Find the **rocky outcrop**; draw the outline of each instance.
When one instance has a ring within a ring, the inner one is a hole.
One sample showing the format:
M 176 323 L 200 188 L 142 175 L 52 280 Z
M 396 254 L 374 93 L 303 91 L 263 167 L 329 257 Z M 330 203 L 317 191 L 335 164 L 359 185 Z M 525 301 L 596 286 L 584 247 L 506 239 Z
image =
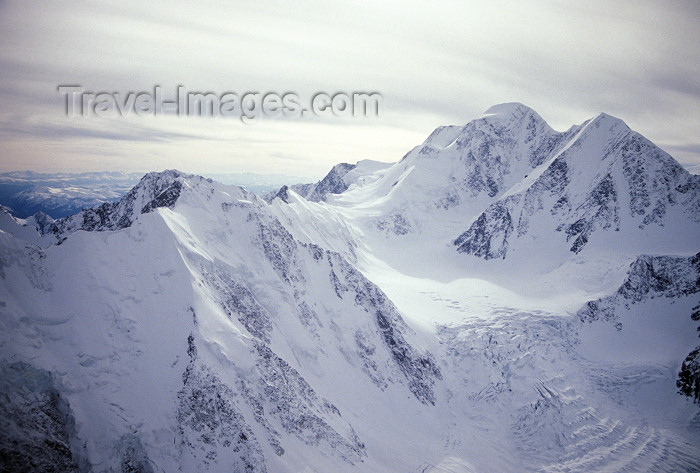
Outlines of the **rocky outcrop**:
M 73 450 L 72 441 L 75 431 L 75 421 L 70 406 L 56 385 L 54 377 L 51 373 L 34 367 L 24 362 L 0 363 L 0 433 L 0 471 L 11 472 L 43 473 L 48 472 L 79 472 L 80 459 Z
M 182 180 L 188 176 L 177 171 L 165 171 L 161 173 L 150 173 L 145 175 L 137 185 L 118 201 L 104 204 L 94 208 L 85 209 L 76 214 L 50 222 L 42 220 L 43 224 L 39 228 L 43 234 L 53 233 L 60 238 L 78 230 L 91 231 L 102 231 L 123 229 L 129 227 L 139 215 L 150 212 L 159 207 L 172 208 L 179 197 L 182 190 Z
M 392 303 L 379 288 L 374 285 L 336 253 L 328 253 L 328 260 L 332 267 L 330 276 L 337 296 L 342 299 L 347 296 L 353 297 L 355 304 L 374 317 L 381 339 L 408 382 L 409 388 L 416 398 L 426 404 L 435 404 L 434 386 L 436 381 L 442 379 L 441 373 L 433 356 L 429 353 L 421 353 L 406 341 L 406 336 L 411 330 L 405 323 Z M 365 370 L 380 387 L 383 379 L 377 366 L 381 366 L 376 347 L 368 340 L 375 335 L 358 332 L 355 337 L 359 354 L 365 362 Z
M 654 256 L 643 255 L 639 257 L 631 264 L 624 282 L 614 294 L 587 303 L 578 311 L 577 316 L 582 322 L 592 322 L 598 320 L 603 320 L 617 323 L 616 310 L 618 306 L 629 306 L 644 300 L 662 297 L 672 299 L 690 295 L 700 292 L 700 253 L 690 257 Z
M 193 336 L 189 337 L 188 342 L 190 362 L 183 376 L 183 385 L 178 395 L 177 421 L 181 446 L 184 464 L 194 463 L 200 471 L 221 471 L 219 456 L 223 455 L 227 468 L 247 473 L 266 473 L 265 459 L 258 441 L 236 403 L 236 393 L 208 368 L 197 363 L 197 352 Z
M 700 403 L 700 345 L 688 355 L 683 362 L 676 383 L 679 393 L 688 397 L 692 398 L 695 403 Z
M 507 206 L 500 203 L 491 206 L 488 210 L 481 214 L 468 230 L 457 238 L 454 243 L 459 252 L 475 255 L 486 259 L 505 258 L 508 250 L 509 239 L 514 230 L 513 219 Z
M 268 201 L 278 198 L 284 202 L 289 203 L 288 193 L 290 189 L 306 199 L 310 201 L 317 202 L 325 201 L 328 194 L 340 194 L 347 190 L 349 185 L 344 178 L 348 173 L 357 167 L 357 164 L 341 163 L 334 166 L 323 179 L 315 183 L 296 184 L 289 186 L 283 186 L 274 194 L 270 194 Z
M 356 164 L 341 163 L 334 166 L 328 174 L 320 181 L 316 184 L 308 195 L 307 200 L 318 202 L 324 200 L 328 194 L 339 194 L 347 190 L 348 185 L 343 179 L 348 172 L 356 168 Z

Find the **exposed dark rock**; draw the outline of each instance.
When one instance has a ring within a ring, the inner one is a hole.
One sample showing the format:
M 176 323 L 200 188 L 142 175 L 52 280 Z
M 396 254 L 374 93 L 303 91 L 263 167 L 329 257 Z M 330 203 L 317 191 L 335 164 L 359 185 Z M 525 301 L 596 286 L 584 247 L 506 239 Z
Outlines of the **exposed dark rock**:
M 142 208 L 141 213 L 147 213 L 152 211 L 157 208 L 172 208 L 177 200 L 182 189 L 182 183 L 179 181 L 175 181 L 160 193 L 152 200 L 149 202 Z
M 343 179 L 348 172 L 356 168 L 356 164 L 341 163 L 334 166 L 328 174 L 323 179 L 313 186 L 310 192 L 304 196 L 311 201 L 317 202 L 325 200 L 328 194 L 339 194 L 347 190 L 348 186 Z
M 256 244 L 262 246 L 265 256 L 282 278 L 284 280 L 289 283 L 294 282 L 303 281 L 304 277 L 299 270 L 296 260 L 297 243 L 292 236 L 277 219 L 271 220 L 266 219 L 261 215 L 255 213 L 251 213 L 248 219 L 257 221 L 258 225 Z
M 0 472 L 42 473 L 55 472 L 55 473 L 78 472 L 79 460 L 71 448 L 71 437 L 75 431 L 75 422 L 69 405 L 58 389 L 52 374 L 23 362 L 0 365 Z
M 361 461 L 366 454 L 364 445 L 348 424 L 344 433 L 337 432 L 325 419 L 329 417 L 340 417 L 340 411 L 327 400 L 320 398 L 302 376 L 284 360 L 276 355 L 266 344 L 256 343 L 255 350 L 258 360 L 257 365 L 259 376 L 259 392 L 263 393 L 265 399 L 256 399 L 259 405 L 266 404 L 268 414 L 278 418 L 285 431 L 296 436 L 309 445 L 318 445 L 324 441 L 332 448 L 333 452 L 351 464 Z
M 36 227 L 40 234 L 46 234 L 51 231 L 50 229 L 54 222 L 54 219 L 48 215 L 42 212 L 38 212 L 33 215 Z
M 606 230 L 612 227 L 619 231 L 619 222 L 617 194 L 611 174 L 607 174 L 588 194 L 586 198 L 579 208 L 583 210 L 585 216 L 581 217 L 572 224 L 565 227 L 565 231 L 567 242 L 574 239 L 574 242 L 570 249 L 574 253 L 579 253 L 589 240 L 591 234 L 597 227 Z M 558 230 L 562 229 L 561 225 Z
M 119 230 L 131 226 L 139 215 L 150 212 L 157 208 L 162 207 L 172 208 L 179 197 L 182 189 L 181 179 L 185 176 L 177 171 L 165 171 L 161 173 L 150 173 L 145 175 L 137 185 L 118 201 L 105 203 L 97 207 L 83 210 L 79 213 L 50 222 L 40 228 L 45 233 L 52 233 L 59 237 L 64 237 L 68 234 L 78 230 L 93 231 Z
M 218 464 L 218 455 L 224 450 L 233 452 L 234 462 L 225 466 L 237 472 L 254 473 L 266 473 L 265 459 L 256 437 L 235 403 L 236 393 L 205 366 L 199 366 L 193 336 L 188 339 L 190 362 L 183 375 L 183 387 L 178 393 L 179 402 L 177 412 L 177 420 L 181 445 L 184 451 L 198 459 L 205 468 Z M 216 470 L 220 470 L 221 464 Z
M 288 193 L 289 191 L 289 187 L 285 185 L 285 186 L 281 187 L 279 191 L 277 192 L 273 198 L 278 198 L 284 202 L 289 204 L 289 197 Z
M 490 207 L 486 212 L 482 213 L 466 232 L 459 236 L 454 242 L 459 252 L 470 254 L 488 259 L 505 258 L 508 248 L 508 240 L 513 231 L 513 221 L 510 213 L 507 207 L 499 202 Z
M 268 342 L 272 328 L 271 318 L 268 312 L 233 269 L 221 263 L 217 264 L 200 257 L 199 262 L 204 282 L 213 289 L 212 293 L 216 295 L 218 302 L 228 317 L 237 319 L 248 331 L 252 335 L 261 340 Z
M 347 283 L 336 285 L 336 293 L 341 297 L 345 294 L 354 295 L 355 304 L 374 316 L 381 337 L 392 358 L 408 381 L 410 390 L 418 400 L 425 404 L 435 404 L 435 395 L 433 389 L 436 379 L 443 379 L 440 370 L 430 353 L 421 354 L 406 341 L 404 334 L 410 331 L 395 307 L 379 288 L 369 281 L 337 254 L 332 254 L 333 268 L 343 275 L 339 278 Z M 376 362 L 372 359 L 376 349 L 370 346 L 365 335 L 361 334 L 356 337 L 358 353 L 365 362 L 365 369 L 376 384 L 381 387 L 383 377 L 376 371 Z
M 388 233 L 392 233 L 396 235 L 405 235 L 411 232 L 412 228 L 411 224 L 402 213 L 396 213 L 384 219 L 379 220 L 377 224 L 377 228 Z
M 700 292 L 700 252 L 692 257 L 654 256 L 642 255 L 631 264 L 624 282 L 613 295 L 587 302 L 577 313 L 578 318 L 584 322 L 591 322 L 597 320 L 606 320 L 612 322 L 617 322 L 616 309 L 620 304 L 626 306 L 656 297 L 675 298 L 691 295 Z
M 670 156 L 615 118 L 602 114 L 580 127 L 560 135 L 543 134 L 537 147 L 531 148 L 531 164 L 547 166 L 533 182 L 526 182 L 527 188 L 501 198 L 489 206 L 455 242 L 458 251 L 487 259 L 505 257 L 514 240 L 534 231 L 529 224 L 532 217 L 541 212 L 549 212 L 547 218 L 557 223 L 556 230 L 564 233 L 572 253 L 579 253 L 589 244 L 596 231 L 621 231 L 622 216 L 629 212 L 640 229 L 650 225 L 664 226 L 671 207 L 680 207 L 692 222 L 700 222 L 700 177 L 692 175 Z M 508 172 L 509 164 L 500 160 L 495 149 L 513 147 L 512 129 L 508 128 L 495 135 L 482 131 L 478 133 L 477 122 L 469 125 L 474 129 L 457 140 L 465 151 L 463 160 L 470 171 L 466 188 L 474 194 L 484 193 L 493 198 L 503 191 L 502 179 Z M 592 142 L 592 149 L 600 139 L 607 141 L 600 155 L 584 156 L 580 151 L 583 143 Z M 588 188 L 582 193 L 580 182 L 572 186 L 573 175 L 590 175 Z M 517 222 L 517 232 L 508 231 L 513 222 Z M 518 128 L 518 122 L 511 120 L 506 126 Z M 589 173 L 586 168 L 596 165 L 597 173 Z M 619 208 L 622 202 L 629 205 L 628 209 Z M 563 143 L 570 143 L 568 148 L 562 148 Z
M 683 362 L 676 383 L 680 394 L 693 398 L 693 401 L 700 404 L 700 347 L 698 347 L 688 355 Z
M 153 469 L 139 437 L 134 434 L 125 434 L 120 439 L 118 443 L 118 453 L 121 459 L 120 465 L 121 469 L 121 473 L 154 473 Z

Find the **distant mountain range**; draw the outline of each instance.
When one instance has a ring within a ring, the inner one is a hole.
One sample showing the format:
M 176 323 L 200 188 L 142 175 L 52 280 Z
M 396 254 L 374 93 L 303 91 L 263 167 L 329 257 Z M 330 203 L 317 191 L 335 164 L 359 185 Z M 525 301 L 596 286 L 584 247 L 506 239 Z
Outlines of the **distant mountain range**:
M 139 173 L 127 174 L 119 172 L 102 172 L 71 174 L 67 173 L 57 173 L 53 174 L 26 172 L 10 172 L 0 174 L 0 204 L 10 208 L 15 216 L 24 218 L 39 212 L 58 218 L 72 214 L 82 209 L 117 200 L 136 184 L 142 175 Z

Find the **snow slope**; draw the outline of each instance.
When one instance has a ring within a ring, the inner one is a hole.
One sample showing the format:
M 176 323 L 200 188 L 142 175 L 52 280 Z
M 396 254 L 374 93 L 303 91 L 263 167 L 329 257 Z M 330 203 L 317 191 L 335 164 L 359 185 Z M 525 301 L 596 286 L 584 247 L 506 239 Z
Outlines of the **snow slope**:
M 282 209 L 281 213 L 309 214 L 309 208 L 324 214 L 332 213 L 358 231 L 376 256 L 402 272 L 432 279 L 463 277 L 474 266 L 478 276 L 498 270 L 498 263 L 483 265 L 479 260 L 509 259 L 508 272 L 522 268 L 525 280 L 535 273 L 547 273 L 562 265 L 569 266 L 580 252 L 587 263 L 606 257 L 620 258 L 614 265 L 620 279 L 627 264 L 642 253 L 693 254 L 697 249 L 697 235 L 700 231 L 700 177 L 689 173 L 670 156 L 614 117 L 602 114 L 564 132 L 553 131 L 537 113 L 521 104 L 502 104 L 462 127 L 441 127 L 392 167 L 379 170 L 338 195 L 329 195 L 324 206 L 307 206 L 303 209 Z M 547 248 L 548 258 L 540 258 L 542 248 Z M 409 252 L 413 254 L 409 264 L 405 256 Z M 454 256 L 455 249 L 465 257 Z
M 337 254 L 296 242 L 267 210 L 264 201 L 241 189 L 219 185 L 201 178 L 170 172 L 149 175 L 117 204 L 96 214 L 102 218 L 95 226 L 92 212 L 57 222 L 62 242 L 43 251 L 3 232 L 2 352 L 6 369 L 18 369 L 18 362 L 57 376 L 66 387 L 60 391 L 76 424 L 70 442 L 78 446 L 74 461 L 88 465 L 93 472 L 123 467 L 125 442 L 137 442 L 151 464 L 165 471 L 230 471 L 274 471 L 311 466 L 317 470 L 350 471 L 354 464 L 375 465 L 380 472 L 382 459 L 368 458 L 368 452 L 385 450 L 370 429 L 352 427 L 369 411 L 382 410 L 372 416 L 401 418 L 399 409 L 427 411 L 437 400 L 433 385 L 443 377 L 432 354 L 410 341 L 418 337 L 383 294 Z M 379 402 L 368 406 L 360 401 L 370 393 Z M 405 399 L 387 410 L 393 399 Z M 172 188 L 181 191 L 173 202 Z
M 504 104 L 462 127 L 442 127 L 393 166 L 366 162 L 336 168 L 314 188 L 323 198 L 308 200 L 306 191 L 288 187 L 269 203 L 244 189 L 173 171 L 148 174 L 121 199 L 54 221 L 38 216 L 22 221 L 0 212 L 0 369 L 2 373 L 0 464 L 6 469 L 62 465 L 63 471 L 118 472 L 481 472 L 700 471 L 700 410 L 692 395 L 696 367 L 698 284 L 696 214 L 697 180 L 678 169 L 671 158 L 606 114 L 562 133 L 552 130 L 535 112 L 520 104 Z M 498 257 L 459 251 L 454 241 L 486 214 L 481 240 L 466 236 L 461 243 L 491 241 Z M 504 209 L 514 222 L 527 222 L 525 233 L 500 234 L 496 208 Z M 578 252 L 570 249 L 584 234 L 587 239 Z

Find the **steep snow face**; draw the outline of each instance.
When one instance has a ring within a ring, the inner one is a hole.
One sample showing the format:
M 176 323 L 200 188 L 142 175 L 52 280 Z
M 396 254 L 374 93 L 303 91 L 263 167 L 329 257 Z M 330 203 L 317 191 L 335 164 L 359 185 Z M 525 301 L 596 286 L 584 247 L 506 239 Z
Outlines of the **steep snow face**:
M 7 208 L 0 206 L 0 231 L 10 234 L 19 239 L 38 245 L 42 244 L 41 234 L 43 230 L 53 223 L 53 219 L 47 215 L 39 213 L 26 219 L 21 219 L 14 216 Z M 48 245 L 54 242 L 43 242 L 44 245 Z
M 286 215 L 291 222 L 314 220 L 314 214 L 319 214 L 317 221 L 331 220 L 343 222 L 360 236 L 358 255 L 370 253 L 406 273 L 434 278 L 458 277 L 464 273 L 465 264 L 459 265 L 450 246 L 472 219 L 516 185 L 531 176 L 549 157 L 557 154 L 578 131 L 576 127 L 564 133 L 555 132 L 535 112 L 521 104 L 512 104 L 494 110 L 462 127 L 440 127 L 395 165 L 364 176 L 340 195 L 328 194 L 324 204 L 318 206 L 296 201 L 286 206 L 281 199 L 271 203 L 275 211 Z M 292 223 L 289 229 L 303 240 L 306 226 Z M 335 248 L 349 258 L 355 257 L 347 249 L 346 242 L 333 239 L 341 244 Z M 407 253 L 413 254 L 410 259 L 405 258 Z
M 588 303 L 577 313 L 582 322 L 591 322 L 599 320 L 615 323 L 618 329 L 622 329 L 622 324 L 618 322 L 615 310 L 615 305 L 623 305 L 627 306 L 657 297 L 664 297 L 670 299 L 676 299 L 693 295 L 700 292 L 700 253 L 690 257 L 650 256 L 644 255 L 636 259 L 631 265 L 624 283 L 619 287 L 615 294 Z
M 538 311 L 538 301 L 526 301 L 490 284 L 461 281 L 448 296 L 438 284 L 427 280 L 412 281 L 376 262 L 395 283 L 386 294 L 341 255 L 310 242 L 314 239 L 336 246 L 349 224 L 332 223 L 343 215 L 329 204 L 308 202 L 289 189 L 289 204 L 276 200 L 272 206 L 245 190 L 178 174 L 151 176 L 163 185 L 146 185 L 104 214 L 103 222 L 130 222 L 114 231 L 99 225 L 64 233 L 60 245 L 50 233 L 45 249 L 4 232 L 0 233 L 0 368 L 33 374 L 40 382 L 26 384 L 26 375 L 3 377 L 3 390 L 13 393 L 13 403 L 0 403 L 6 411 L 19 412 L 11 438 L 30 436 L 17 461 L 35 452 L 35 445 L 49 440 L 56 446 L 37 457 L 43 462 L 59 461 L 92 472 L 208 471 L 291 472 L 303 471 L 376 472 L 427 471 L 458 467 L 464 471 L 511 472 L 566 467 L 579 472 L 605 468 L 634 471 L 639 464 L 655 464 L 661 472 L 698 468 L 700 453 L 687 439 L 695 438 L 686 426 L 696 407 L 675 393 L 675 380 L 652 362 L 624 370 L 581 355 L 576 321 L 553 308 Z M 666 411 L 647 413 L 648 393 L 636 394 L 641 386 L 669 386 Z M 345 236 L 348 250 L 355 248 L 357 263 L 368 264 L 370 244 L 357 229 Z M 22 431 L 27 411 L 42 428 Z M 158 199 L 178 182 L 178 197 Z M 405 298 L 395 289 L 404 286 L 417 299 Z
M 483 196 L 494 197 L 520 180 L 532 169 L 538 166 L 544 158 L 556 148 L 563 135 L 552 130 L 536 112 L 521 104 L 505 104 L 490 109 L 480 118 L 470 122 L 459 130 L 454 127 L 439 128 L 422 144 L 402 159 L 403 164 L 414 164 L 417 168 L 411 177 L 404 181 L 404 187 L 419 186 L 428 174 L 440 173 L 443 183 L 453 188 L 460 198 Z
M 296 239 L 336 250 L 384 288 L 398 287 L 394 297 L 420 299 L 428 305 L 429 297 L 412 297 L 391 281 L 430 280 L 445 288 L 484 279 L 556 311 L 575 312 L 584 302 L 609 294 L 623 281 L 629 264 L 641 254 L 691 255 L 697 252 L 699 177 L 687 173 L 675 160 L 617 119 L 604 113 L 563 133 L 555 132 L 533 111 L 519 104 L 508 104 L 490 109 L 486 114 L 462 127 L 440 127 L 398 163 L 367 175 L 339 195 L 330 194 L 323 203 L 310 202 L 291 190 L 285 200 L 275 198 L 270 208 Z M 489 191 L 489 178 L 494 184 L 495 194 Z M 461 305 L 474 307 L 473 301 Z M 550 307 L 556 300 L 559 308 Z
M 470 455 L 463 443 L 471 435 L 446 428 L 446 443 L 454 447 L 440 462 L 421 465 L 418 471 L 450 465 L 460 471 L 485 471 L 481 458 L 501 456 L 500 471 L 693 471 L 700 468 L 697 447 L 698 407 L 678 393 L 695 395 L 697 372 L 696 332 L 697 274 L 692 258 L 698 250 L 698 178 L 685 172 L 672 158 L 618 120 L 604 113 L 563 133 L 554 132 L 532 111 L 518 104 L 504 104 L 463 127 L 441 127 L 395 165 L 321 203 L 309 202 L 291 191 L 286 202 L 274 200 L 271 208 L 295 238 L 333 248 L 347 256 L 396 303 L 410 326 L 423 328 L 437 338 L 449 408 L 455 417 L 464 416 L 482 438 L 497 439 L 503 451 Z M 593 305 L 606 306 L 609 300 L 610 321 L 582 322 L 577 315 Z
M 429 416 L 437 401 L 442 374 L 436 359 L 383 293 L 338 254 L 295 240 L 269 211 L 263 200 L 243 190 L 172 172 L 148 176 L 122 200 L 96 214 L 90 211 L 58 224 L 62 243 L 41 249 L 0 232 L 1 273 L 0 312 L 3 329 L 0 342 L 3 363 L 27 363 L 28 369 L 51 374 L 67 419 L 35 433 L 38 442 L 53 440 L 69 446 L 45 454 L 62 456 L 67 465 L 81 460 L 89 471 L 245 471 L 296 471 L 308 467 L 318 471 L 352 471 L 361 470 L 386 471 L 392 461 L 377 455 L 394 441 L 377 439 L 373 419 L 382 418 L 390 429 L 400 429 L 404 409 L 418 412 L 411 429 L 430 424 Z M 19 404 L 28 405 L 33 397 L 50 395 L 17 384 L 7 387 Z M 409 442 L 421 443 L 406 433 Z
M 514 253 L 528 254 L 544 240 L 557 251 L 565 244 L 571 253 L 579 253 L 590 245 L 609 249 L 623 248 L 633 254 L 648 251 L 675 252 L 690 252 L 695 250 L 697 242 L 694 237 L 700 230 L 700 178 L 689 173 L 667 154 L 640 135 L 632 131 L 620 120 L 602 114 L 587 123 L 561 151 L 534 170 L 531 176 L 514 186 L 483 212 L 455 241 L 458 251 L 487 259 L 502 258 Z
M 637 367 L 637 374 L 648 386 L 637 388 L 642 395 L 627 405 L 644 411 L 656 423 L 683 422 L 692 419 L 691 424 L 698 421 L 698 410 L 689 410 L 679 393 L 697 402 L 700 382 L 697 360 L 700 349 L 698 342 L 700 298 L 700 253 L 690 257 L 641 255 L 630 266 L 625 280 L 613 294 L 586 303 L 576 314 L 577 320 L 573 331 L 577 334 L 577 352 L 589 360 L 602 363 L 614 369 Z

